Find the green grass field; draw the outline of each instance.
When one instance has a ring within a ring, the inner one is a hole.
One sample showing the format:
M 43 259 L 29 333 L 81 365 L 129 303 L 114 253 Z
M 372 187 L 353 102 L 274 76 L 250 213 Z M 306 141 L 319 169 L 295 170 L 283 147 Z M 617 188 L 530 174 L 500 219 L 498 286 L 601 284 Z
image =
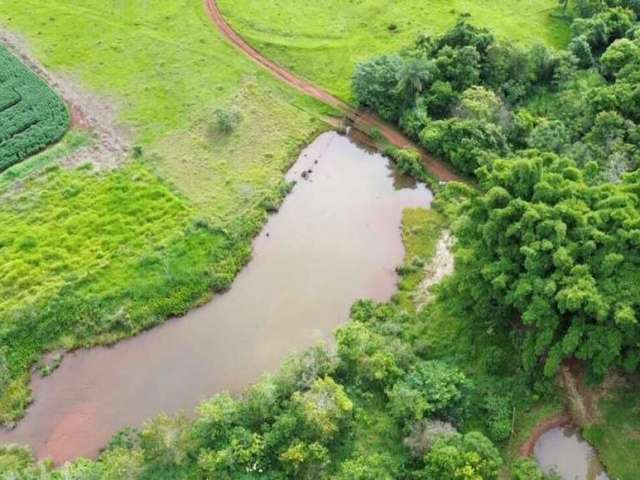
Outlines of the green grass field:
M 470 13 L 475 24 L 490 28 L 498 37 L 525 42 L 538 42 L 557 47 L 565 46 L 569 36 L 568 24 L 549 15 L 557 5 L 557 0 L 431 0 L 427 2 L 417 2 L 409 0 L 329 0 L 321 2 L 311 2 L 303 0 L 218 0 L 224 15 L 234 28 L 247 40 L 264 54 L 344 99 L 350 99 L 350 80 L 355 64 L 376 54 L 395 51 L 412 44 L 419 33 L 440 33 L 451 27 L 461 13 Z
M 596 448 L 600 459 L 612 479 L 627 480 L 633 480 L 637 478 L 640 470 L 640 458 L 638 454 L 640 450 L 640 400 L 638 396 L 638 378 L 630 380 L 627 385 L 614 388 L 610 391 L 598 402 L 597 407 L 602 418 L 584 431 L 585 438 Z
M 97 141 L 88 133 L 72 130 L 58 145 L 3 172 L 0 178 L 0 290 L 0 321 L 0 359 L 0 423 L 10 423 L 19 418 L 29 400 L 29 369 L 44 352 L 118 340 L 187 310 L 210 296 L 210 292 L 225 288 L 249 258 L 251 238 L 284 195 L 283 174 L 303 145 L 326 126 L 319 119 L 331 111 L 293 92 L 240 55 L 220 37 L 204 13 L 201 2 L 165 0 L 139 2 L 86 0 L 73 6 L 69 1 L 2 0 L 1 26 L 23 37 L 35 57 L 54 73 L 72 77 L 76 85 L 105 101 L 111 102 L 140 159 L 124 158 L 118 170 L 60 169 L 64 155 Z M 238 111 L 241 118 L 234 133 L 222 134 L 216 130 L 214 112 L 218 107 Z

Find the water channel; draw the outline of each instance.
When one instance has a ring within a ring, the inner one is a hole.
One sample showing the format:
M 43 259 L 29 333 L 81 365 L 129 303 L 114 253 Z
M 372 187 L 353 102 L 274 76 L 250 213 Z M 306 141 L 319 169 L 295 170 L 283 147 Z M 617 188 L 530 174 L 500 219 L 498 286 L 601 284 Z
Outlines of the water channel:
M 231 289 L 205 305 L 149 331 L 111 347 L 79 351 L 68 355 L 59 369 L 47 378 L 35 377 L 32 383 L 35 401 L 14 431 L 0 431 L 0 441 L 31 444 L 39 458 L 52 458 L 58 463 L 80 456 L 94 456 L 116 432 L 127 426 L 141 427 L 145 421 L 162 412 L 192 411 L 199 402 L 221 391 L 239 392 L 266 372 L 274 371 L 284 358 L 321 341 L 330 341 L 333 330 L 347 319 L 352 302 L 364 297 L 385 301 L 394 293 L 396 281 L 395 267 L 402 262 L 404 253 L 400 231 L 402 211 L 409 207 L 428 207 L 433 197 L 428 189 L 396 175 L 386 158 L 350 138 L 333 132 L 320 135 L 302 154 L 286 176 L 297 183 L 277 214 L 271 216 L 260 235 L 254 240 L 252 261 L 237 277 Z

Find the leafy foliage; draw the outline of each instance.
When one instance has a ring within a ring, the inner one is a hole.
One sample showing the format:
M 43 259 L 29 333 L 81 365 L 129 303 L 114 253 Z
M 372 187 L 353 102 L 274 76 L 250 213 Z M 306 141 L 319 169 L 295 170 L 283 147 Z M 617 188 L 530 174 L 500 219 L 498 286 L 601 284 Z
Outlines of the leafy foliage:
M 223 109 L 216 109 L 214 113 L 215 117 L 216 124 L 216 128 L 222 133 L 228 134 L 234 130 L 240 120 L 240 116 L 237 112 Z
M 422 420 L 424 417 L 439 418 L 455 422 L 459 422 L 465 407 L 470 383 L 462 372 L 456 368 L 439 361 L 427 361 L 413 367 L 407 376 L 397 383 L 393 387 L 388 393 L 391 411 L 401 420 L 408 423 Z
M 489 315 L 491 310 L 499 312 L 501 321 L 512 326 L 522 325 L 524 363 L 532 369 L 539 357 L 544 360 L 546 374 L 554 374 L 563 358 L 576 357 L 588 361 L 594 372 L 603 375 L 611 366 L 624 366 L 634 370 L 638 363 L 638 330 L 635 312 L 640 299 L 632 287 L 638 280 L 640 260 L 636 252 L 640 213 L 638 202 L 639 177 L 636 173 L 627 176 L 621 184 L 588 185 L 572 160 L 548 154 L 497 161 L 479 172 L 483 194 L 472 200 L 458 232 L 461 248 L 455 288 L 462 293 L 464 289 L 476 305 L 467 305 L 479 315 Z
M 67 109 L 59 97 L 37 76 L 15 58 L 4 46 L 0 45 L 0 172 L 56 142 L 62 137 L 69 127 L 70 119 Z
M 640 298 L 632 292 L 639 270 L 635 236 L 638 223 L 637 170 L 640 160 L 640 39 L 636 18 L 639 6 L 632 1 L 567 2 L 563 8 L 577 17 L 572 22 L 572 41 L 567 51 L 556 52 L 539 45 L 524 48 L 499 42 L 486 30 L 472 26 L 464 15 L 450 31 L 437 37 L 419 36 L 413 47 L 395 56 L 385 71 L 385 87 L 376 76 L 368 78 L 376 93 L 375 102 L 369 101 L 369 91 L 354 88 L 354 94 L 364 106 L 384 104 L 405 131 L 433 153 L 479 180 L 482 194 L 466 203 L 458 235 L 457 274 L 442 296 L 460 301 L 460 311 L 472 311 L 480 322 L 507 329 L 521 351 L 524 364 L 530 372 L 542 361 L 546 375 L 554 375 L 562 361 L 571 357 L 587 361 L 592 373 L 603 376 L 612 366 L 634 371 L 640 362 L 637 346 L 640 333 L 636 320 Z M 392 85 L 394 67 L 398 78 L 407 71 L 420 73 L 419 88 L 407 89 L 405 80 Z M 505 410 L 492 421 L 492 438 L 499 439 L 507 434 Z M 363 78 L 374 59 L 359 66 Z
M 427 480 L 496 480 L 503 462 L 498 451 L 488 438 L 477 432 L 472 432 L 464 435 L 456 434 L 444 437 L 437 441 L 431 450 L 425 457 L 425 468 L 417 478 Z

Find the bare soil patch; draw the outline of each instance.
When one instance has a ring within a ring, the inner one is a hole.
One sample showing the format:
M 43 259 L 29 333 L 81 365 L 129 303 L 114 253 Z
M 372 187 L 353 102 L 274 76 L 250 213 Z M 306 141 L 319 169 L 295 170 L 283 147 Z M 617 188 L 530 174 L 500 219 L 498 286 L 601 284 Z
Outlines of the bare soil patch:
M 433 298 L 432 287 L 440 282 L 447 276 L 452 274 L 454 270 L 454 257 L 452 249 L 454 238 L 449 231 L 444 231 L 437 244 L 436 248 L 436 252 L 432 260 L 425 267 L 425 276 L 418 288 L 416 292 L 416 304 L 419 308 L 430 302 Z
M 535 446 L 542 435 L 552 429 L 567 426 L 571 424 L 572 420 L 569 414 L 565 413 L 547 419 L 539 423 L 531 433 L 528 439 L 520 448 L 519 452 L 521 456 L 529 457 L 533 455 Z

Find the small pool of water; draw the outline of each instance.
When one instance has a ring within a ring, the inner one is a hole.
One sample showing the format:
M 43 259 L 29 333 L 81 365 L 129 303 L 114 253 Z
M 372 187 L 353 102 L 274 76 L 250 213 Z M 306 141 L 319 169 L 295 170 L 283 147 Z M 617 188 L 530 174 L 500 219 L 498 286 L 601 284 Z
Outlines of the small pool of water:
M 272 216 L 253 244 L 253 258 L 236 279 L 230 290 L 186 315 L 109 348 L 98 348 L 71 353 L 50 377 L 33 379 L 34 402 L 14 431 L 0 431 L 0 443 L 25 443 L 31 445 L 39 458 L 50 457 L 59 463 L 79 456 L 94 456 L 116 432 L 128 425 L 138 427 L 158 413 L 191 412 L 198 403 L 220 391 L 240 392 L 266 372 L 275 371 L 285 357 L 321 341 L 331 341 L 333 330 L 347 319 L 352 303 L 363 297 L 386 302 L 394 292 L 397 280 L 395 269 L 403 260 L 404 252 L 400 232 L 402 212 L 407 207 L 428 207 L 433 197 L 426 187 L 398 176 L 385 158 L 348 137 L 325 132 L 306 149 L 286 177 L 298 182 L 278 213 Z
M 543 434 L 535 445 L 534 456 L 545 473 L 557 472 L 563 480 L 609 480 L 600 463 L 593 448 L 581 437 L 575 428 L 555 428 Z

